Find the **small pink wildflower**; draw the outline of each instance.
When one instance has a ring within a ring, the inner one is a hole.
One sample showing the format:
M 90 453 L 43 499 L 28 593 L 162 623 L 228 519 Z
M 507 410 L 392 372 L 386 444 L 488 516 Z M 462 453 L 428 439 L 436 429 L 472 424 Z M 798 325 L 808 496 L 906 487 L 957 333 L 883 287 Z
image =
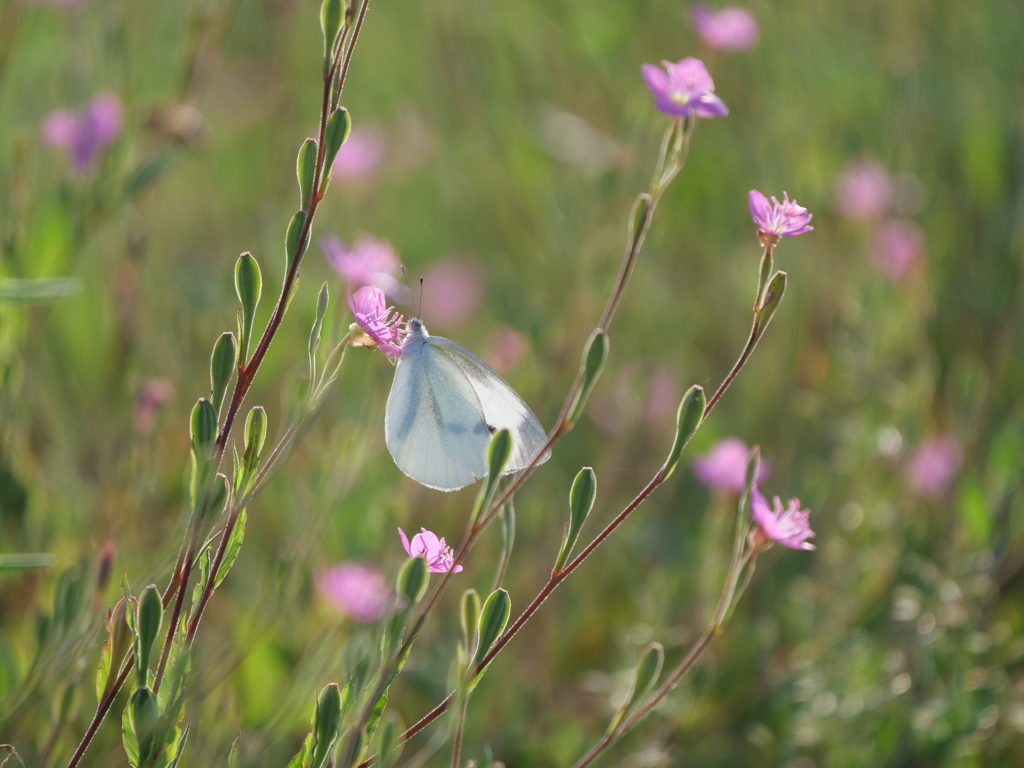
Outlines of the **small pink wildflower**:
M 813 216 L 803 207 L 798 205 L 794 198 L 791 202 L 784 191 L 784 202 L 780 204 L 775 197 L 771 197 L 771 205 L 763 194 L 756 190 L 751 190 L 748 197 L 748 205 L 753 219 L 763 234 L 777 243 L 779 238 L 785 236 L 798 236 L 814 229 L 809 224 Z
M 883 222 L 871 237 L 870 253 L 872 261 L 877 268 L 891 280 L 896 281 L 910 276 L 921 263 L 925 255 L 924 234 L 920 227 L 912 222 L 895 219 Z
M 739 494 L 744 490 L 746 469 L 749 458 L 750 450 L 743 441 L 735 437 L 729 437 L 716 443 L 709 454 L 694 461 L 692 466 L 697 478 L 710 487 L 733 492 Z M 763 459 L 760 463 L 756 482 L 761 482 L 771 475 L 771 465 Z
M 649 89 L 655 98 L 654 107 L 666 115 L 676 117 L 685 117 L 694 116 L 704 118 L 722 117 L 728 114 L 728 110 L 720 98 L 714 94 L 714 83 L 703 62 L 695 58 L 685 58 L 676 63 L 662 61 L 663 69 L 647 63 L 642 66 L 642 75 Z
M 52 112 L 44 120 L 41 131 L 44 141 L 53 146 L 70 148 L 72 164 L 76 171 L 84 172 L 94 165 L 101 151 L 114 141 L 122 128 L 122 112 L 119 98 L 112 93 L 105 92 L 96 95 L 79 114 L 64 109 Z
M 893 186 L 891 177 L 884 167 L 875 160 L 866 158 L 850 163 L 837 180 L 835 190 L 835 207 L 838 214 L 844 218 L 857 221 L 869 221 L 882 217 L 893 202 Z
M 380 240 L 368 234 L 362 234 L 356 239 L 354 247 L 350 248 L 333 234 L 326 234 L 321 238 L 320 247 L 326 259 L 333 269 L 354 288 L 366 286 L 376 286 L 389 295 L 395 295 L 402 287 L 394 276 L 401 266 L 394 247 L 388 242 Z
M 357 346 L 377 346 L 387 357 L 396 358 L 401 355 L 401 346 L 404 340 L 404 333 L 399 327 L 404 321 L 403 317 L 395 312 L 393 307 L 387 307 L 384 294 L 380 289 L 373 286 L 364 286 L 353 293 L 349 293 L 347 300 L 350 309 L 355 317 L 356 322 L 367 335 L 352 343 Z
M 734 6 L 715 11 L 702 4 L 691 6 L 690 18 L 698 34 L 707 45 L 713 49 L 726 51 L 739 52 L 751 49 L 758 41 L 758 25 L 752 13 L 745 8 Z
M 808 519 L 810 514 L 810 509 L 801 510 L 800 499 L 790 499 L 785 509 L 779 497 L 775 496 L 773 500 L 774 512 L 755 484 L 752 488 L 751 509 L 752 518 L 764 537 L 792 549 L 815 550 L 816 546 L 806 540 L 815 536 L 809 525 Z
M 963 455 L 961 444 L 957 438 L 948 434 L 939 436 L 919 445 L 910 457 L 905 470 L 908 484 L 916 493 L 929 498 L 939 498 L 945 494 L 962 463 Z
M 366 566 L 353 563 L 344 563 L 328 570 L 316 580 L 316 588 L 321 597 L 338 610 L 360 623 L 370 623 L 381 617 L 386 611 L 391 598 L 391 592 L 383 576 L 374 569 Z
M 447 546 L 444 538 L 439 539 L 435 534 L 424 528 L 412 538 L 411 543 L 402 529 L 398 528 L 399 533 L 405 550 L 409 557 L 424 557 L 427 563 L 429 573 L 457 573 L 463 570 L 462 566 L 453 564 L 453 549 Z
M 357 127 L 352 129 L 350 135 L 337 154 L 333 167 L 334 176 L 341 179 L 363 179 L 372 175 L 382 161 L 384 154 L 384 142 L 377 130 Z
M 479 265 L 467 259 L 447 259 L 436 264 L 424 276 L 424 289 L 421 310 L 423 316 L 434 326 L 442 328 L 454 326 L 468 317 L 475 311 L 484 298 L 486 287 L 485 275 Z

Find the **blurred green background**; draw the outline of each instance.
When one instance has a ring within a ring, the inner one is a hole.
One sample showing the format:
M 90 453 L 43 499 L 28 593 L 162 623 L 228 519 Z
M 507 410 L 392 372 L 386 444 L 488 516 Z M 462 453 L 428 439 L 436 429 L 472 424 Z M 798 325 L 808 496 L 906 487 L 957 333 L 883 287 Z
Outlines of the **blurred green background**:
M 358 128 L 372 128 L 383 149 L 380 165 L 363 179 L 335 179 L 318 216 L 297 297 L 246 404 L 264 404 L 278 434 L 303 385 L 306 337 L 320 283 L 331 282 L 333 338 L 347 328 L 343 287 L 315 245 L 326 231 L 350 242 L 363 231 L 392 242 L 414 278 L 443 262 L 461 264 L 483 287 L 483 301 L 463 318 L 430 328 L 491 359 L 500 336 L 513 328 L 529 350 L 506 376 L 547 426 L 554 420 L 619 265 L 630 201 L 646 186 L 666 119 L 652 110 L 639 65 L 692 55 L 705 59 L 731 115 L 698 124 L 687 166 L 659 206 L 647 245 L 611 332 L 613 354 L 584 419 L 517 498 L 518 534 L 507 583 L 516 615 L 546 579 L 558 547 L 570 481 L 582 465 L 596 468 L 599 500 L 583 536 L 613 516 L 654 474 L 672 438 L 671 392 L 718 385 L 746 340 L 760 250 L 745 202 L 749 189 L 791 194 L 814 213 L 814 232 L 780 245 L 776 263 L 791 275 L 786 299 L 754 357 L 685 455 L 692 459 L 728 435 L 759 444 L 774 468 L 765 493 L 799 497 L 812 509 L 818 552 L 769 551 L 728 629 L 674 694 L 602 763 L 627 766 L 1009 766 L 1024 763 L 1024 388 L 1020 333 L 1024 317 L 1024 6 L 1017 0 L 748 1 L 762 34 L 751 53 L 713 53 L 695 35 L 684 4 L 665 0 L 373 0 L 343 98 Z M 265 320 L 281 280 L 285 226 L 298 204 L 293 167 L 299 144 L 316 129 L 322 41 L 313 0 L 40 3 L 0 0 L 0 279 L 75 277 L 75 297 L 28 305 L 0 297 L 0 553 L 52 553 L 51 568 L 0 571 L 0 741 L 14 743 L 30 766 L 53 740 L 48 765 L 64 765 L 92 714 L 102 618 L 125 570 L 134 588 L 167 581 L 184 524 L 189 409 L 207 391 L 209 348 L 234 322 L 233 261 L 248 249 L 263 265 Z M 337 561 L 370 562 L 391 575 L 404 556 L 394 528 L 428 528 L 457 542 L 475 491 L 446 495 L 416 486 L 396 469 L 383 444 L 383 410 L 393 371 L 381 355 L 353 349 L 323 415 L 250 512 L 246 541 L 234 571 L 216 594 L 199 635 L 188 716 L 194 724 L 182 766 L 222 765 L 239 731 L 243 765 L 284 766 L 306 732 L 315 689 L 343 677 L 352 647 L 373 639 L 318 598 L 313 579 Z M 652 639 L 665 643 L 671 665 L 703 629 L 721 583 L 733 499 L 681 469 L 547 604 L 495 663 L 473 698 L 465 742 L 470 758 L 488 748 L 509 767 L 569 765 L 602 735 L 640 650 Z M 392 692 L 391 704 L 411 724 L 445 695 L 462 587 L 489 592 L 501 538 L 495 528 L 474 551 Z M 893 280 L 871 258 L 880 223 L 837 215 L 836 179 L 868 157 L 895 179 L 894 214 L 924 234 L 913 271 Z M 121 99 L 124 130 L 83 174 L 41 138 L 41 123 L 54 109 L 80 109 L 103 90 Z M 917 447 L 941 435 L 957 444 L 954 475 L 928 493 L 908 480 Z M 123 766 L 118 702 L 83 765 Z M 82 591 L 74 621 L 49 623 L 60 579 Z M 95 595 L 95 563 L 106 541 L 116 548 L 113 583 Z M 81 681 L 80 705 L 55 729 L 53 712 L 69 681 Z M 163 405 L 140 414 L 140 392 L 157 379 Z

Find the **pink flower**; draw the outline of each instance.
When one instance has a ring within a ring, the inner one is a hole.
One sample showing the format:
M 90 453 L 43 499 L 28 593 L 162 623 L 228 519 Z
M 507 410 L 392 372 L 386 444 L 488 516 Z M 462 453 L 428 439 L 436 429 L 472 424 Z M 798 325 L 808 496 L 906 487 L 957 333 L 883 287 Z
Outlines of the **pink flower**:
M 498 331 L 492 345 L 487 361 L 495 371 L 504 376 L 521 362 L 529 352 L 529 341 L 520 333 L 506 326 L 502 326 Z
M 356 127 L 352 129 L 348 138 L 336 155 L 333 167 L 334 175 L 341 179 L 362 179 L 368 177 L 377 169 L 384 155 L 384 141 L 377 130 Z
M 409 557 L 424 557 L 427 563 L 429 573 L 457 573 L 463 570 L 462 566 L 453 564 L 453 550 L 446 545 L 444 538 L 439 539 L 435 534 L 424 528 L 410 542 L 403 530 L 398 528 L 399 533 L 405 550 Z
M 890 176 L 883 166 L 870 158 L 852 162 L 837 180 L 835 191 L 835 207 L 838 214 L 846 219 L 862 221 L 874 220 L 882 216 L 889 208 L 893 199 L 893 185 Z
M 758 26 L 751 12 L 741 7 L 728 7 L 716 12 L 701 3 L 691 7 L 690 18 L 698 34 L 709 47 L 718 50 L 739 52 L 748 50 L 756 44 L 758 37 Z
M 752 518 L 764 536 L 791 549 L 813 550 L 817 547 L 806 540 L 816 535 L 811 529 L 808 521 L 810 509 L 801 510 L 800 499 L 790 499 L 785 510 L 779 497 L 775 496 L 773 500 L 774 512 L 755 484 L 752 488 L 751 509 Z
M 404 332 L 398 327 L 404 322 L 404 318 L 393 311 L 394 307 L 386 307 L 384 292 L 373 286 L 364 286 L 354 293 L 349 293 L 347 300 L 350 309 L 355 317 L 356 322 L 369 338 L 369 344 L 365 338 L 352 343 L 358 346 L 370 346 L 379 345 L 379 349 L 388 357 L 397 358 L 401 353 L 401 345 L 404 340 Z
M 433 326 L 448 327 L 455 325 L 470 315 L 481 304 L 485 291 L 485 280 L 483 272 L 477 264 L 472 261 L 458 259 L 442 261 L 430 269 L 424 277 L 424 285 L 421 311 L 423 318 Z
M 784 191 L 784 202 L 780 204 L 775 197 L 771 197 L 771 206 L 763 194 L 756 190 L 751 190 L 748 197 L 749 208 L 753 219 L 763 233 L 776 238 L 784 236 L 797 236 L 814 229 L 808 224 L 813 217 L 806 209 L 798 205 L 795 200 L 791 201 Z
M 353 248 L 348 248 L 342 241 L 332 234 L 326 234 L 321 238 L 320 247 L 330 265 L 341 277 L 349 281 L 351 287 L 376 286 L 389 295 L 394 295 L 401 290 L 401 285 L 393 276 L 400 269 L 400 262 L 393 246 L 388 242 L 379 240 L 367 234 L 359 235 Z
M 742 440 L 732 437 L 721 440 L 714 446 L 709 454 L 694 461 L 692 466 L 695 474 L 701 481 L 710 487 L 740 493 L 744 490 L 746 471 L 750 450 Z M 760 463 L 756 482 L 761 482 L 771 475 L 771 465 L 763 459 Z
M 45 119 L 42 126 L 42 138 L 50 145 L 70 149 L 73 167 L 76 171 L 85 172 L 95 163 L 101 150 L 108 146 L 120 133 L 122 125 L 122 111 L 118 96 L 106 92 L 96 95 L 80 113 L 61 110 L 50 113 Z
M 320 575 L 316 581 L 316 588 L 321 597 L 335 608 L 360 623 L 370 623 L 378 619 L 387 611 L 391 597 L 391 592 L 383 576 L 372 568 L 354 563 L 346 563 L 337 566 Z
M 678 117 L 688 117 L 692 115 L 703 118 L 713 118 L 727 115 L 728 111 L 721 99 L 714 94 L 714 84 L 703 63 L 695 58 L 686 58 L 676 63 L 662 61 L 664 69 L 648 64 L 642 65 L 642 74 L 649 89 L 655 97 L 655 108 L 667 115 Z
M 680 400 L 679 388 L 670 372 L 663 368 L 656 368 L 650 379 L 644 413 L 646 421 L 654 427 L 673 422 Z
M 875 266 L 891 280 L 895 281 L 908 276 L 922 263 L 924 255 L 924 234 L 920 227 L 912 222 L 901 220 L 889 220 L 879 226 L 872 236 L 870 250 L 871 259 Z
M 938 498 L 945 494 L 954 476 L 961 466 L 963 455 L 959 440 L 951 435 L 942 435 L 920 445 L 909 458 L 905 471 L 907 481 L 912 490 L 923 496 L 934 498 Z
M 175 391 L 173 385 L 168 381 L 161 379 L 151 379 L 144 384 L 140 390 L 136 399 L 134 416 L 135 426 L 139 433 L 145 435 L 151 434 L 156 424 L 157 411 L 164 405 L 174 398 Z

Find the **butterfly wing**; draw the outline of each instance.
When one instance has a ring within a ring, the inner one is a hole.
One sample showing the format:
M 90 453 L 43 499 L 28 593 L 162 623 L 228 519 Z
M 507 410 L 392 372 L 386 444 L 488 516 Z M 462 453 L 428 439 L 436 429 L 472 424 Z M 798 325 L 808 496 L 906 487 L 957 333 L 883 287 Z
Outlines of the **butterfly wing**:
M 518 471 L 525 468 L 548 439 L 544 429 L 527 404 L 503 378 L 475 354 L 453 341 L 435 336 L 430 336 L 425 340 L 429 351 L 432 346 L 435 358 L 445 357 L 452 361 L 464 375 L 476 394 L 481 407 L 488 434 L 501 429 L 508 429 L 513 439 L 512 453 L 505 473 Z M 543 463 L 551 456 L 548 450 L 537 463 Z
M 396 464 L 409 477 L 428 487 L 444 491 L 453 491 L 475 482 L 486 474 L 486 450 L 490 437 L 483 408 L 467 374 L 452 357 L 428 346 L 425 339 L 419 338 L 407 343 L 399 360 L 386 408 L 385 421 L 386 442 Z

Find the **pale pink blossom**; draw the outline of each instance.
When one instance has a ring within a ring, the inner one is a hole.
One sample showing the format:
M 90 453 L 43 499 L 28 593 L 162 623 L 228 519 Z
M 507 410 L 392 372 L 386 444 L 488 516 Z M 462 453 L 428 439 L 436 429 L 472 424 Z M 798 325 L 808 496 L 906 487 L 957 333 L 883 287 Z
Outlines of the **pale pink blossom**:
M 666 115 L 677 117 L 690 117 L 713 118 L 728 115 L 728 110 L 720 98 L 714 94 L 714 83 L 703 62 L 695 58 L 685 58 L 675 63 L 663 61 L 662 68 L 649 64 L 642 65 L 642 75 L 649 89 L 655 98 L 654 107 Z
M 447 546 L 443 537 L 439 539 L 435 534 L 424 528 L 412 538 L 411 543 L 402 529 L 398 528 L 399 533 L 405 550 L 409 557 L 424 557 L 427 563 L 429 573 L 457 573 L 463 570 L 462 566 L 453 564 L 453 549 Z
M 360 235 L 351 248 L 334 235 L 328 233 L 321 238 L 320 247 L 329 264 L 353 289 L 365 286 L 374 286 L 394 297 L 402 288 L 395 276 L 400 268 L 400 261 L 394 248 L 389 242 L 381 240 L 367 234 Z
M 487 357 L 487 361 L 495 371 L 504 376 L 520 364 L 529 352 L 530 346 L 526 337 L 513 329 L 503 325 L 498 331 L 492 343 L 491 351 Z
M 707 45 L 713 49 L 726 51 L 739 52 L 750 50 L 756 43 L 758 38 L 758 25 L 752 13 L 745 8 L 734 6 L 715 11 L 702 4 L 691 6 L 690 18 L 698 34 Z
M 871 237 L 870 252 L 872 263 L 891 280 L 896 281 L 912 274 L 923 262 L 925 251 L 924 234 L 922 229 L 913 222 L 893 219 L 882 223 Z
M 316 588 L 321 597 L 333 607 L 360 623 L 372 623 L 385 614 L 392 600 L 392 594 L 383 576 L 373 568 L 353 563 L 345 563 L 334 567 L 319 576 L 316 581 Z
M 798 205 L 795 199 L 789 201 L 788 194 L 784 192 L 784 202 L 780 203 L 775 197 L 771 197 L 771 205 L 763 194 L 756 190 L 751 190 L 748 196 L 748 203 L 751 215 L 761 232 L 776 239 L 783 236 L 797 236 L 814 229 L 809 224 L 813 216 L 803 207 Z
M 44 141 L 53 146 L 70 149 L 72 166 L 77 172 L 85 172 L 94 165 L 101 151 L 114 141 L 122 128 L 122 112 L 119 98 L 111 92 L 97 94 L 82 111 L 77 113 L 66 110 L 60 110 L 50 113 L 44 120 L 41 131 Z
M 386 305 L 384 293 L 374 286 L 365 286 L 352 293 L 348 293 L 347 302 L 359 327 L 365 332 L 366 336 L 352 342 L 357 346 L 376 346 L 386 355 L 391 358 L 398 358 L 401 353 L 401 346 L 404 340 L 404 332 L 400 327 L 404 321 L 403 317 Z
M 333 173 L 336 178 L 353 180 L 366 178 L 374 173 L 383 159 L 385 148 L 383 138 L 376 129 L 354 127 L 336 156 L 333 166 Z
M 736 493 L 744 491 L 746 471 L 750 450 L 740 438 L 730 437 L 721 440 L 714 445 L 710 453 L 695 460 L 692 465 L 694 473 L 702 482 L 711 487 Z M 771 473 L 771 464 L 761 459 L 755 483 L 768 479 Z
M 421 312 L 423 319 L 433 326 L 443 327 L 456 325 L 473 313 L 482 302 L 485 292 L 485 278 L 482 269 L 474 262 L 461 259 L 450 259 L 441 262 L 432 267 L 424 276 Z
M 672 423 L 677 412 L 680 400 L 679 388 L 673 376 L 668 370 L 659 367 L 655 369 L 650 379 L 644 413 L 646 421 L 653 426 L 659 426 L 666 423 Z
M 140 434 L 147 435 L 151 433 L 155 427 L 158 410 L 174 398 L 175 391 L 171 382 L 161 379 L 151 379 L 143 384 L 137 396 L 135 405 L 134 420 L 136 429 Z
M 884 167 L 872 158 L 853 161 L 837 179 L 835 191 L 835 207 L 838 214 L 846 219 L 862 221 L 875 220 L 884 215 L 893 202 L 893 185 L 891 177 Z
M 791 549 L 806 550 L 814 550 L 816 546 L 806 540 L 815 536 L 809 525 L 810 509 L 801 509 L 800 499 L 794 498 L 790 499 L 785 509 L 778 495 L 773 498 L 773 510 L 755 484 L 752 488 L 751 507 L 752 519 L 764 536 Z
M 940 498 L 945 494 L 962 463 L 963 455 L 961 444 L 955 436 L 946 434 L 934 438 L 919 445 L 911 455 L 905 468 L 906 479 L 912 490 L 921 495 L 932 498 Z

